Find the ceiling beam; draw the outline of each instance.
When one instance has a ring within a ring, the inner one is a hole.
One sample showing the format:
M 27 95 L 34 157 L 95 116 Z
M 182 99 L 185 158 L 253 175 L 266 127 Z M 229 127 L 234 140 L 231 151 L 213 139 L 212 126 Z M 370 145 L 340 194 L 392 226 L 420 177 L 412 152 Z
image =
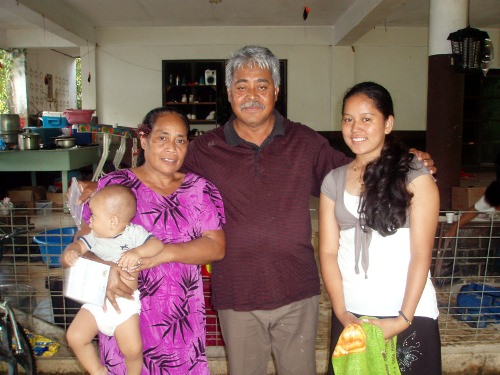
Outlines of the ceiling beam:
M 63 2 L 58 0 L 0 0 L 0 7 L 3 8 L 37 27 L 69 42 L 77 46 L 83 46 L 96 43 L 95 29 L 91 22 L 81 14 L 72 9 Z
M 383 24 L 385 19 L 393 12 L 405 3 L 406 0 L 356 0 L 354 4 L 340 17 L 334 28 L 334 33 L 333 42 L 334 46 L 348 46 L 353 44 L 369 31 L 378 25 Z

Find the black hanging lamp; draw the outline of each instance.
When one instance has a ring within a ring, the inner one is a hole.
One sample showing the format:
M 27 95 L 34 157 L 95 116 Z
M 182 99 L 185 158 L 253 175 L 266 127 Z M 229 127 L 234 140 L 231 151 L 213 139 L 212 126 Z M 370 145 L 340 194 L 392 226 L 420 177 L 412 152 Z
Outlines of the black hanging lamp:
M 455 31 L 457 32 L 450 33 L 447 39 L 451 41 L 452 54 L 451 63 L 458 71 L 465 72 L 477 72 L 482 71 L 485 77 L 493 59 L 493 46 L 491 41 L 487 32 L 470 27 L 469 20 L 466 28 Z

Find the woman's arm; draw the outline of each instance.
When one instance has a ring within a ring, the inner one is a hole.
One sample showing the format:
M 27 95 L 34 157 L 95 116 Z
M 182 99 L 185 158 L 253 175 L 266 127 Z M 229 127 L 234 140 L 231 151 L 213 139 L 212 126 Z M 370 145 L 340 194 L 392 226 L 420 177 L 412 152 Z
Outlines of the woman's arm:
M 340 230 L 334 214 L 335 202 L 321 192 L 319 207 L 319 248 L 320 266 L 322 277 L 336 316 L 345 327 L 349 324 L 359 322 L 357 318 L 346 310 L 342 279 L 338 263 L 338 257 Z
M 188 264 L 204 265 L 214 261 L 221 260 L 225 254 L 225 236 L 223 230 L 211 230 L 202 233 L 202 237 L 188 242 L 175 244 L 164 244 L 163 250 L 160 253 L 153 257 L 142 259 L 140 270 L 151 268 L 161 264 L 174 262 Z
M 414 194 L 411 202 L 410 213 L 410 262 L 408 268 L 405 292 L 400 311 L 412 322 L 419 301 L 422 295 L 427 280 L 432 258 L 432 252 L 439 214 L 439 194 L 437 186 L 433 179 L 430 175 L 422 175 L 413 180 L 408 187 L 408 190 Z M 405 330 L 409 325 L 401 315 L 395 318 L 383 319 L 371 322 L 380 326 L 384 333 L 385 338 L 389 339 Z
M 142 270 L 152 268 L 164 263 L 175 262 L 187 264 L 196 264 L 203 265 L 223 258 L 225 254 L 225 238 L 223 230 L 215 230 L 202 232 L 202 237 L 188 242 L 176 244 L 164 244 L 161 252 L 155 256 L 141 259 L 140 265 L 134 270 L 134 274 Z M 134 279 L 129 273 L 121 270 L 115 263 L 111 269 L 108 281 L 107 293 L 106 294 L 107 298 L 117 311 L 120 311 L 116 302 L 116 297 L 120 297 L 132 299 L 133 290 L 128 287 L 120 278 Z

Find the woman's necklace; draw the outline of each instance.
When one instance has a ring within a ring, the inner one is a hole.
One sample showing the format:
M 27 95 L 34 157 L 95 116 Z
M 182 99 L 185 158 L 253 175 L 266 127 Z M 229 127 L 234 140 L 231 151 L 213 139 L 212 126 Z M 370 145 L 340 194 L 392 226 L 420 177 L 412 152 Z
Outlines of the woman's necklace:
M 358 175 L 357 180 L 360 185 L 360 186 L 358 194 L 360 196 L 364 189 L 364 185 L 363 176 L 366 165 L 362 164 L 359 168 L 354 162 L 353 164 L 353 169 L 356 175 L 357 173 Z M 358 169 L 359 171 L 359 175 L 358 173 Z

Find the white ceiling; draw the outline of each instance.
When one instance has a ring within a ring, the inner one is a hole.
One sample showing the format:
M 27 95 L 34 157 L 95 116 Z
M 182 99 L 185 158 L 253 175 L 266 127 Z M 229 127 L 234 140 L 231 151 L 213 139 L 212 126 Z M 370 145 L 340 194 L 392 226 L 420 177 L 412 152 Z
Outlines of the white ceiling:
M 219 3 L 213 3 L 214 0 L 0 0 L 0 47 L 10 47 L 8 41 L 21 34 L 52 33 L 57 41 L 59 37 L 75 46 L 95 41 L 95 30 L 102 28 L 137 27 L 225 26 L 329 26 L 347 29 L 335 42 L 346 45 L 352 43 L 374 26 L 401 27 L 427 27 L 429 20 L 429 0 L 223 0 Z M 469 22 L 473 28 L 500 28 L 500 0 L 470 0 Z M 303 20 L 303 10 L 305 5 L 311 8 L 307 20 Z

